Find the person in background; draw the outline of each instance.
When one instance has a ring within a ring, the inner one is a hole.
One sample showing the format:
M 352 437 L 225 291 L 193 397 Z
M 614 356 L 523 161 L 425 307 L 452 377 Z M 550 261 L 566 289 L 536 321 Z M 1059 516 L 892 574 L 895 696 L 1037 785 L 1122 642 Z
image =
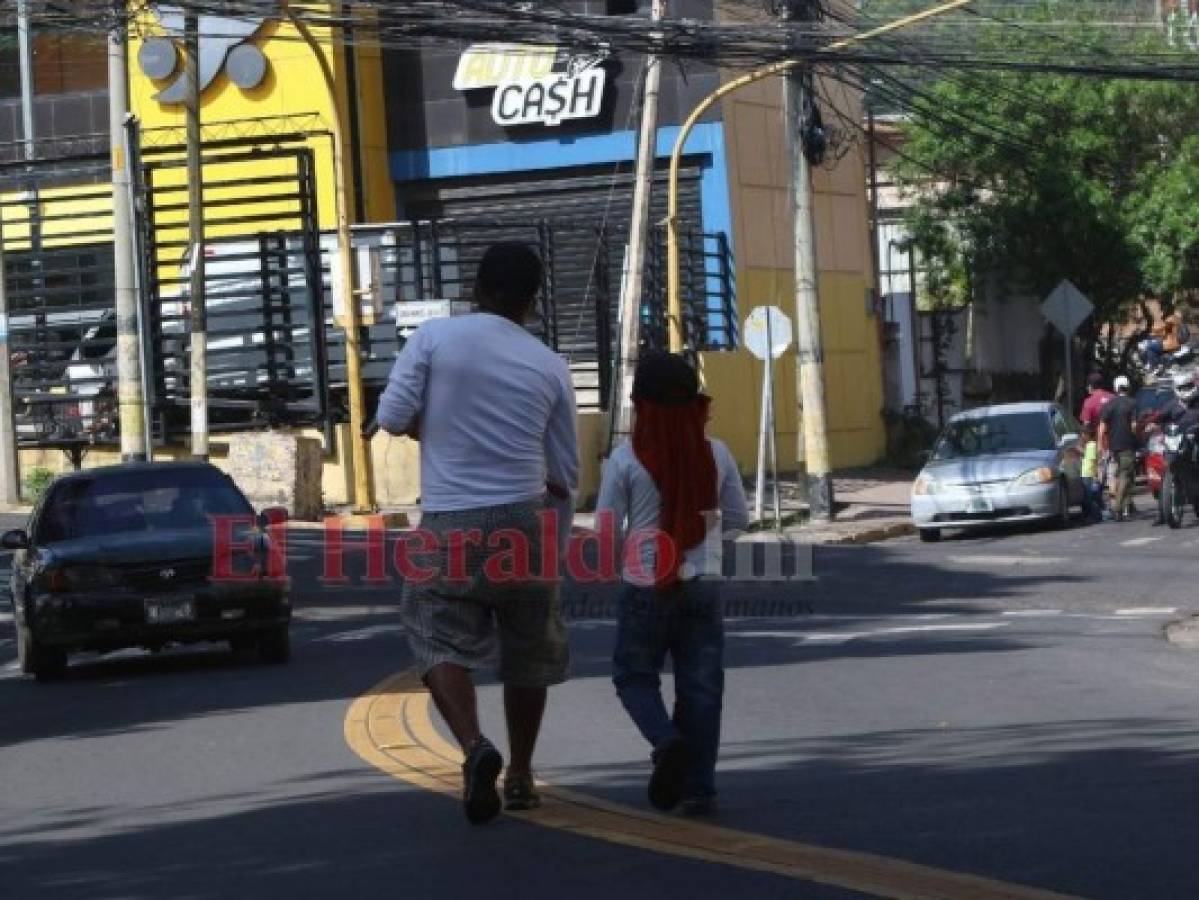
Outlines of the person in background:
M 647 790 L 651 804 L 664 812 L 682 804 L 683 813 L 699 815 L 715 812 L 715 772 L 720 736 L 723 687 L 723 623 L 720 588 L 722 534 L 748 525 L 747 504 L 737 463 L 724 443 L 704 436 L 710 400 L 700 393 L 697 374 L 682 357 L 659 352 L 642 358 L 633 385 L 635 422 L 632 440 L 616 448 L 604 466 L 596 516 L 612 516 L 624 581 L 613 660 L 613 681 L 623 706 L 651 747 L 653 770 Z M 660 677 L 667 654 L 672 658 L 676 701 L 672 717 L 663 702 Z
M 465 753 L 463 801 L 468 821 L 482 824 L 498 815 L 502 803 L 495 785 L 504 762 L 498 750 L 480 731 L 472 672 L 493 660 L 497 648 L 511 755 L 504 783 L 504 802 L 509 810 L 533 809 L 541 803 L 530 766 L 546 704 L 548 687 L 567 679 L 568 647 L 556 580 L 550 572 L 513 573 L 502 580 L 488 576 L 487 558 L 506 542 L 522 543 L 534 567 L 555 551 L 542 552 L 543 522 L 551 497 L 570 498 L 577 488 L 578 458 L 574 388 L 566 362 L 523 327 L 542 282 L 542 262 L 527 245 L 501 242 L 488 248 L 479 266 L 475 286 L 478 313 L 426 322 L 407 340 L 381 397 L 376 419 L 383 431 L 420 440 L 421 531 L 437 544 L 428 554 L 412 554 L 415 565 L 435 573 L 429 580 L 405 579 L 401 615 L 416 665 L 440 712 Z
M 1092 425 L 1098 429 L 1100 415 L 1103 409 L 1115 395 L 1104 388 L 1104 377 L 1098 372 L 1093 372 L 1088 376 L 1086 388 L 1087 395 L 1082 404 L 1079 416 L 1079 420 L 1082 425 Z
M 1099 445 L 1115 462 L 1116 472 L 1113 512 L 1116 522 L 1124 521 L 1131 510 L 1137 440 L 1135 430 L 1136 407 L 1130 396 L 1130 383 L 1127 377 L 1119 376 L 1114 381 L 1117 397 L 1106 405 L 1102 413 L 1099 431 Z
M 1089 423 L 1083 426 L 1083 449 L 1080 473 L 1084 488 L 1083 506 L 1084 514 L 1089 521 L 1098 522 L 1102 520 L 1103 505 L 1102 498 L 1102 487 L 1099 477 L 1099 450 L 1096 425 Z
M 1164 355 L 1176 353 L 1182 345 L 1183 322 L 1173 303 L 1166 301 L 1161 302 L 1162 322 L 1154 327 L 1151 338 L 1145 343 L 1145 352 L 1146 364 L 1153 370 L 1160 369 Z

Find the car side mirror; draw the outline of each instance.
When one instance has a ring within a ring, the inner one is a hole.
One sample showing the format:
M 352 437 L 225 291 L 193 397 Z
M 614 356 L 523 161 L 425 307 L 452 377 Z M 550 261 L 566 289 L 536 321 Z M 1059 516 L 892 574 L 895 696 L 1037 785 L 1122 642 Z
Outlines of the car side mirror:
M 269 507 L 263 509 L 258 515 L 257 520 L 260 527 L 264 529 L 274 525 L 283 525 L 287 523 L 289 519 L 289 514 L 287 509 L 283 507 Z
M 29 546 L 29 541 L 28 534 L 22 529 L 16 529 L 5 532 L 0 536 L 0 548 L 7 550 L 16 550 L 27 549 Z

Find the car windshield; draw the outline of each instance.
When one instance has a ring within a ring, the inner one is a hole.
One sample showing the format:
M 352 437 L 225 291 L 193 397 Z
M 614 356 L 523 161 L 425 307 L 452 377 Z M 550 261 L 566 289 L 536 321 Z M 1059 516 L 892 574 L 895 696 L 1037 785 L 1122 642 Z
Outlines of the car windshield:
M 1018 452 L 1052 450 L 1056 446 L 1048 415 L 1038 412 L 995 414 L 984 418 L 969 418 L 950 423 L 937 442 L 932 458 L 936 460 L 949 460 L 967 457 Z
M 102 535 L 210 527 L 210 516 L 252 514 L 253 510 L 235 486 L 222 473 L 201 469 L 161 469 L 98 474 L 94 477 L 71 478 L 53 487 L 40 514 L 35 539 L 40 544 Z

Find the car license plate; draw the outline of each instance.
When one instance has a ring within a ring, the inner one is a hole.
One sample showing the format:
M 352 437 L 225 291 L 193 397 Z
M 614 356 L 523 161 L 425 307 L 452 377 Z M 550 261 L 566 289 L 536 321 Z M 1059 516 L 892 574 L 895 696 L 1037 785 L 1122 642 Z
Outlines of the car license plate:
M 988 513 L 993 511 L 993 506 L 990 500 L 985 498 L 978 497 L 967 500 L 967 513 Z
M 155 600 L 147 599 L 145 602 L 146 620 L 148 624 L 157 624 L 162 625 L 194 621 L 196 617 L 194 601 L 189 599 Z

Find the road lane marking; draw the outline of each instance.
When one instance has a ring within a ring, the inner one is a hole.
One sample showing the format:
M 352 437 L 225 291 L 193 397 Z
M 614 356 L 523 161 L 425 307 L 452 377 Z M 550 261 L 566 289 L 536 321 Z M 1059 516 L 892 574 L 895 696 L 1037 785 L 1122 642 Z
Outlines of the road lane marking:
M 1122 541 L 1120 545 L 1124 547 L 1141 547 L 1164 539 L 1164 536 L 1150 536 Z
M 1063 565 L 1069 563 L 1071 559 L 1064 557 L 1046 557 L 1015 555 L 976 555 L 972 556 L 948 556 L 949 561 L 960 565 L 1029 566 L 1050 566 Z
M 1063 611 L 1059 609 L 1044 609 L 1040 610 L 1034 609 L 1028 610 L 1016 610 L 1004 611 L 1002 615 L 1008 617 L 1049 617 L 1062 615 Z
M 1123 617 L 1146 616 L 1166 616 L 1173 615 L 1177 612 L 1177 608 L 1173 607 L 1140 607 L 1138 608 L 1128 608 L 1116 610 L 1115 615 Z
M 1067 900 L 1065 895 L 868 854 L 822 847 L 658 814 L 540 783 L 544 803 L 540 809 L 508 815 L 532 824 L 623 846 L 831 886 L 893 900 Z M 407 671 L 387 678 L 351 704 L 343 724 L 346 744 L 365 761 L 397 779 L 455 800 L 460 799 L 462 754 L 439 734 L 432 723 L 430 697 L 414 674 Z
M 980 631 L 991 630 L 1007 626 L 1007 622 L 993 623 L 952 623 L 900 626 L 879 628 L 867 631 L 844 632 L 778 631 L 726 631 L 726 638 L 763 638 L 790 639 L 799 644 L 808 642 L 831 643 L 842 643 L 859 639 L 919 633 Z

